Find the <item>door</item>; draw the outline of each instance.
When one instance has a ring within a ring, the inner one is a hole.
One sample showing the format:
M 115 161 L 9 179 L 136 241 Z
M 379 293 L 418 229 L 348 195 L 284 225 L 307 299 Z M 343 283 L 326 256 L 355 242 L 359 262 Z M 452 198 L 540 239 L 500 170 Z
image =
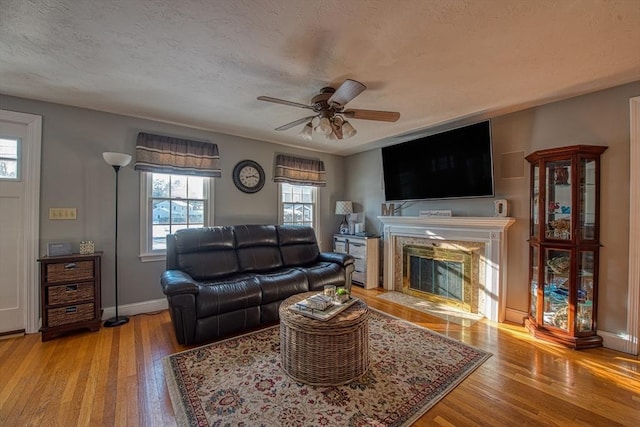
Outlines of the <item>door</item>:
M 40 136 L 41 117 L 32 115 L 1 111 L 0 116 L 0 335 L 22 332 L 38 332 L 38 276 L 37 272 L 39 200 Z

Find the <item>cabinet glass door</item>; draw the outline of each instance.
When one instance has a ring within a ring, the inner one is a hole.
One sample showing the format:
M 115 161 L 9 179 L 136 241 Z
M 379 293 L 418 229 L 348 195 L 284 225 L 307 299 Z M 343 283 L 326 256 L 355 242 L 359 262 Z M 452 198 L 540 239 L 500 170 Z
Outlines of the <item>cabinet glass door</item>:
M 530 235 L 534 237 L 539 237 L 539 208 L 540 186 L 540 180 L 539 171 L 540 169 L 538 165 L 533 166 L 533 172 L 531 210 L 531 219 L 532 217 Z
M 571 240 L 571 208 L 572 204 L 571 195 L 571 160 L 563 160 L 546 163 L 546 201 L 545 214 L 546 222 L 545 229 L 547 238 L 562 240 Z
M 595 251 L 580 251 L 579 255 L 578 284 L 577 307 L 576 327 L 578 332 L 593 331 L 593 290 L 595 258 Z
M 570 287 L 569 277 L 571 262 L 571 251 L 559 249 L 545 249 L 544 261 L 545 265 L 544 310 L 543 324 L 566 330 L 568 330 L 569 298 L 571 286 Z
M 532 318 L 537 319 L 538 284 L 539 277 L 538 273 L 539 257 L 539 252 L 538 247 L 532 245 L 530 253 L 531 258 L 530 263 L 531 267 L 530 278 L 530 314 Z
M 595 236 L 596 212 L 596 160 L 592 159 L 581 159 L 580 164 L 581 174 L 581 178 L 579 195 L 580 199 L 579 204 L 580 211 L 579 216 L 580 235 L 583 240 L 593 240 L 597 237 Z

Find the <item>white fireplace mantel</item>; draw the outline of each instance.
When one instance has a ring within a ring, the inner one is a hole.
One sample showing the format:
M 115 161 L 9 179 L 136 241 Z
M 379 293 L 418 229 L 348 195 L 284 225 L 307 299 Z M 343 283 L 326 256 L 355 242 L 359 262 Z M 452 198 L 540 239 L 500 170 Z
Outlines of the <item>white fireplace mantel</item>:
M 384 243 L 384 288 L 388 290 L 396 290 L 401 289 L 401 284 L 395 284 L 395 240 L 400 237 L 422 238 L 427 240 L 482 242 L 485 248 L 484 259 L 486 263 L 485 267 L 486 301 L 485 305 L 479 308 L 480 312 L 490 320 L 500 322 L 504 322 L 506 310 L 507 229 L 515 222 L 515 218 L 507 217 L 453 217 L 431 216 L 419 217 L 397 216 L 378 216 L 383 225 Z

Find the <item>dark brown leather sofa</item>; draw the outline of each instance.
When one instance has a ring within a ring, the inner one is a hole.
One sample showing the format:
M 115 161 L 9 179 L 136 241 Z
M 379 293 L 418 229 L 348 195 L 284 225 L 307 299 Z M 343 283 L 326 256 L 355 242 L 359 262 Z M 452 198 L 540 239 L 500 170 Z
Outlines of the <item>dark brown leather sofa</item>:
M 313 228 L 308 227 L 264 225 L 239 225 L 180 230 L 167 236 L 167 248 L 166 269 L 161 278 L 163 291 L 167 297 L 172 321 L 178 342 L 189 345 L 208 341 L 278 321 L 278 310 L 281 302 L 290 296 L 298 293 L 322 289 L 328 284 L 351 287 L 351 275 L 354 269 L 354 260 L 352 256 L 339 253 L 320 253 Z

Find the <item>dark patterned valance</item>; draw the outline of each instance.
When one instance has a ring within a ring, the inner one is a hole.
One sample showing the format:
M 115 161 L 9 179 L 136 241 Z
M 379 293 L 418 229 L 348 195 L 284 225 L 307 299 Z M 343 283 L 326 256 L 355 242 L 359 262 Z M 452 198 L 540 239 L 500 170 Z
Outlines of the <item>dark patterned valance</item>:
M 290 184 L 322 187 L 326 186 L 326 177 L 324 164 L 322 161 L 295 157 L 286 155 L 277 155 L 276 159 L 274 179 L 275 182 L 285 182 Z
M 137 141 L 135 170 L 160 173 L 214 177 L 221 177 L 220 161 L 217 144 L 156 135 L 140 132 Z

